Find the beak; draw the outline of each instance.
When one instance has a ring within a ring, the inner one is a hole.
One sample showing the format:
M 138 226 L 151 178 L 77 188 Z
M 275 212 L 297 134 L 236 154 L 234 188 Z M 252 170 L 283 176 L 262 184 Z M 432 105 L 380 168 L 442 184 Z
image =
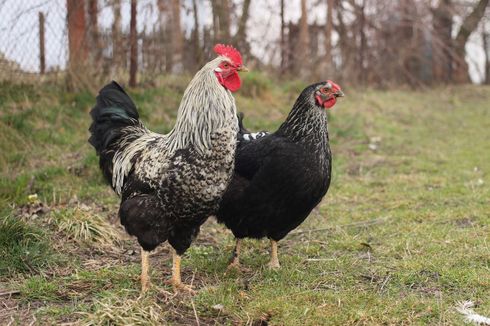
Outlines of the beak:
M 334 95 L 336 97 L 343 97 L 346 95 L 340 90 L 339 90 L 335 92 Z
M 241 66 L 237 68 L 237 71 L 244 72 L 249 72 L 249 69 L 246 67 L 242 65 L 243 66 Z

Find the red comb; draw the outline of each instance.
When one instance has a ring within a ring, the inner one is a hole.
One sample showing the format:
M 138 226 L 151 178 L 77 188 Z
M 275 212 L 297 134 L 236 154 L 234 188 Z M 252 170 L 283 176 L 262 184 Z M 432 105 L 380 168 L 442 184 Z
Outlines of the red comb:
M 242 58 L 240 52 L 232 46 L 231 45 L 217 44 L 214 46 L 214 50 L 216 54 L 224 56 L 232 60 L 232 61 L 235 65 L 240 66 L 242 65 Z
M 327 80 L 328 84 L 329 82 L 335 90 L 341 90 L 340 86 L 334 82 L 330 80 Z

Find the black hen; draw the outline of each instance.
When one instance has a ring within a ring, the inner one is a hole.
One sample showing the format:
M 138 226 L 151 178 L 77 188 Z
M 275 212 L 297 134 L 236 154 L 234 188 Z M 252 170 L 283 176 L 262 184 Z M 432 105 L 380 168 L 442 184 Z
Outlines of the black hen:
M 276 268 L 280 266 L 277 256 L 277 242 L 302 223 L 327 192 L 330 184 L 332 159 L 329 144 L 326 109 L 334 105 L 337 97 L 344 96 L 339 86 L 330 81 L 310 85 L 300 94 L 286 120 L 276 132 L 251 134 L 243 126 L 240 119 L 239 141 L 236 154 L 234 175 L 221 202 L 217 217 L 218 222 L 223 223 L 232 231 L 237 240 L 231 266 L 239 264 L 240 240 L 244 238 L 270 238 L 272 247 L 270 267 Z

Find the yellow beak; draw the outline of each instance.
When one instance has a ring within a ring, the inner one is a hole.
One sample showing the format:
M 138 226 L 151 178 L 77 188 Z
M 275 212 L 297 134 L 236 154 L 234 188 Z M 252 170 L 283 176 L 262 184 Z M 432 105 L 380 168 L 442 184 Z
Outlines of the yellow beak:
M 249 69 L 246 67 L 242 65 L 243 66 L 241 66 L 237 68 L 237 71 L 244 72 L 249 72 Z

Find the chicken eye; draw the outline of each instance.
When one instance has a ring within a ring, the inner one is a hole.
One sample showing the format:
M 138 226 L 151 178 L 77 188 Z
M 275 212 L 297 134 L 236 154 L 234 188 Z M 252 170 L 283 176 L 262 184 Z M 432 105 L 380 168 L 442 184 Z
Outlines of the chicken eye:
M 325 94 L 326 94 L 330 91 L 326 88 L 321 88 L 321 90 L 320 91 Z
M 228 65 L 230 64 L 226 62 L 224 63 L 223 64 L 223 68 L 228 69 L 230 65 Z

